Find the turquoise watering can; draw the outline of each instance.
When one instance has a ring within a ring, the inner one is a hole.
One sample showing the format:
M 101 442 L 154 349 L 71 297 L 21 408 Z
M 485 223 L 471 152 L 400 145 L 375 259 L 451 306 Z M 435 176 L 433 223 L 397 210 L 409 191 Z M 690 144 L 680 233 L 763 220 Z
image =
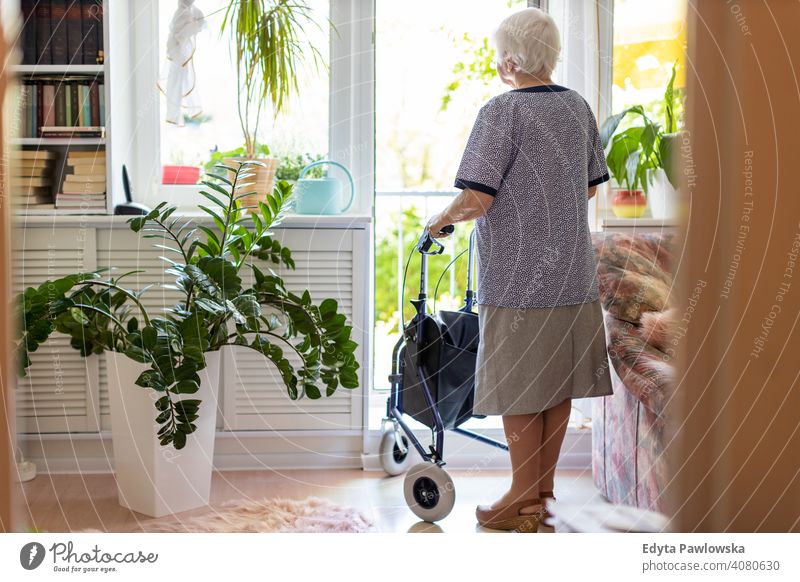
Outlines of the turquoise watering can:
M 353 177 L 348 169 L 343 165 L 337 162 L 329 160 L 321 160 L 308 165 L 301 171 L 294 189 L 295 204 L 294 208 L 296 213 L 301 214 L 326 215 L 336 215 L 347 211 L 351 206 L 354 200 L 355 189 Z M 344 205 L 342 193 L 343 188 L 340 180 L 328 177 L 316 179 L 303 178 L 311 168 L 324 164 L 334 165 L 342 169 L 347 176 L 350 187 L 349 200 Z

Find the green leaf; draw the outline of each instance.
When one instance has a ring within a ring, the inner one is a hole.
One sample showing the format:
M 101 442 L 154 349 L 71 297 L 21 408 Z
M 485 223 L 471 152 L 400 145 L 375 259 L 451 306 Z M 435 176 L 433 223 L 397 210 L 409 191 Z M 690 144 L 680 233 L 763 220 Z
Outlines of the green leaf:
M 186 444 L 186 433 L 178 431 L 173 434 L 173 445 L 176 450 L 180 450 L 184 448 Z
M 73 307 L 69 309 L 70 316 L 78 323 L 85 326 L 90 324 L 90 320 L 87 316 L 81 309 L 76 307 Z
M 659 145 L 659 151 L 662 162 L 662 166 L 671 185 L 675 188 L 679 188 L 680 182 L 679 169 L 676 165 L 676 155 L 679 150 L 682 135 L 679 131 L 678 133 L 670 133 L 662 135 Z
M 602 124 L 599 131 L 601 144 L 605 148 L 608 144 L 611 137 L 615 132 L 622 119 L 631 113 L 642 115 L 644 115 L 643 108 L 639 105 L 637 105 L 626 109 L 619 113 L 609 116 Z
M 142 329 L 141 334 L 143 346 L 145 348 L 148 350 L 153 350 L 156 344 L 158 335 L 156 329 L 151 326 L 147 326 Z
M 179 394 L 192 394 L 196 393 L 199 389 L 199 385 L 196 381 L 187 379 L 179 382 L 172 387 L 172 392 Z

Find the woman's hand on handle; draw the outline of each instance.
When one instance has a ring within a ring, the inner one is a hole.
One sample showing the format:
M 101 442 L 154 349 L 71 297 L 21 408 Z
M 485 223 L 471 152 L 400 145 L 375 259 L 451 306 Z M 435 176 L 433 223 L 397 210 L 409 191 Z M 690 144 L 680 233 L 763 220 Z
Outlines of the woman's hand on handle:
M 473 220 L 485 214 L 493 202 L 494 197 L 482 192 L 470 189 L 464 189 L 442 212 L 434 216 L 428 221 L 427 228 L 433 238 L 445 238 L 450 234 L 440 232 L 443 227 L 452 224 Z
M 445 238 L 451 235 L 449 232 L 442 232 L 442 229 L 446 226 L 452 223 L 443 216 L 445 212 L 443 212 L 432 217 L 427 223 L 426 227 L 432 238 Z

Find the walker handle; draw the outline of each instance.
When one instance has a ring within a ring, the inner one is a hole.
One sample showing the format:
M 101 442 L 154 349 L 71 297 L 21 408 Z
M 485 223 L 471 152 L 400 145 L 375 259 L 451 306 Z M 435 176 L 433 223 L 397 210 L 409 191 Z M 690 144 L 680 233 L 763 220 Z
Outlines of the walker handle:
M 416 250 L 422 254 L 429 255 L 438 255 L 443 253 L 445 247 L 439 241 L 431 236 L 427 228 L 426 228 L 423 233 L 416 246 Z M 454 231 L 454 225 L 447 225 L 439 231 L 442 234 L 452 234 Z M 432 250 L 430 249 L 436 247 Z

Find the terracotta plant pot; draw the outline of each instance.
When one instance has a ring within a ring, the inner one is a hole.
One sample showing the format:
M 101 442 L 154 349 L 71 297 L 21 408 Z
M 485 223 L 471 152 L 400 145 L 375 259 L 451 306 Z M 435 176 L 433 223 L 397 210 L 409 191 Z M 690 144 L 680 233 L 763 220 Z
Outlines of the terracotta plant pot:
M 252 166 L 248 170 L 256 175 L 246 181 L 254 183 L 248 190 L 256 191 L 255 193 L 242 199 L 241 203 L 246 206 L 257 206 L 258 201 L 265 201 L 268 193 L 272 192 L 275 182 L 275 177 L 279 162 L 278 158 L 258 158 L 254 160 L 264 165 L 262 166 Z M 236 168 L 240 163 L 251 160 L 241 157 L 234 158 L 224 158 L 225 165 Z M 250 213 L 257 210 L 254 208 L 250 208 Z
M 642 190 L 624 190 L 620 189 L 616 191 L 612 201 L 612 209 L 616 217 L 625 218 L 638 218 L 644 215 L 647 207 L 647 200 Z

